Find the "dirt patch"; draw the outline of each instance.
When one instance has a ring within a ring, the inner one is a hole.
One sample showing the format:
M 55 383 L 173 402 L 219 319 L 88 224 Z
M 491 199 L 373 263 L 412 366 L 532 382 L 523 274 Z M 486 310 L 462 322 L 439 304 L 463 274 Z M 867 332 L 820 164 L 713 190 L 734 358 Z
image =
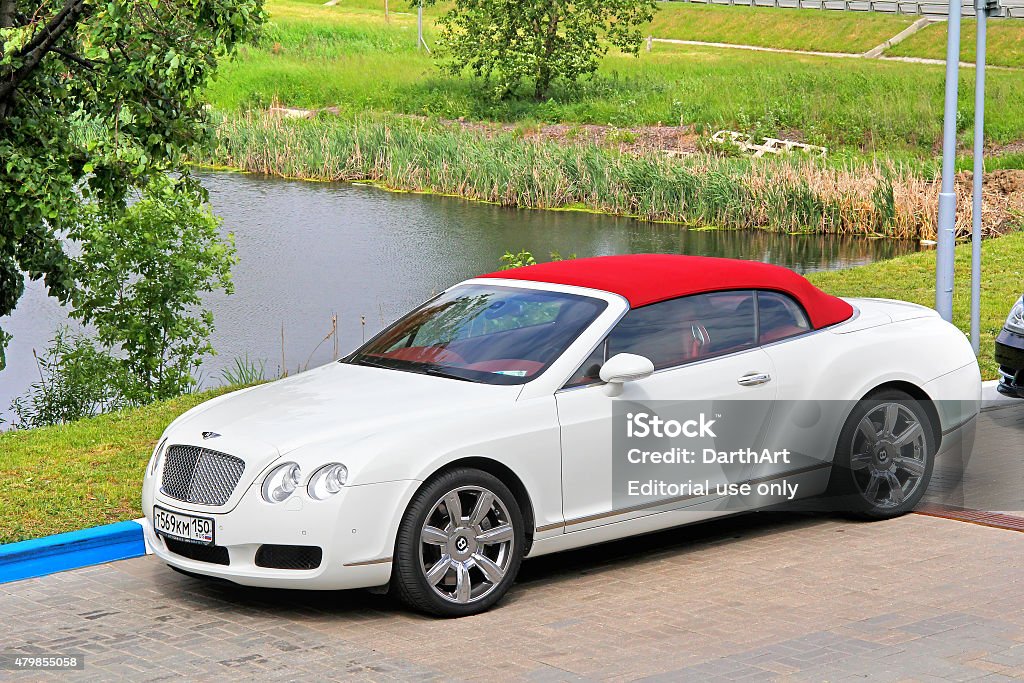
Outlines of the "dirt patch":
M 699 137 L 692 126 L 646 126 L 621 128 L 594 124 L 547 124 L 525 125 L 484 123 L 459 120 L 441 120 L 444 125 L 458 125 L 464 129 L 480 132 L 486 135 L 514 133 L 527 140 L 568 144 L 592 144 L 618 150 L 623 153 L 642 154 L 653 152 L 668 152 L 678 155 L 689 155 L 699 151 Z
M 983 179 L 983 205 L 982 213 L 985 234 L 1001 235 L 1020 225 L 1024 212 L 1024 170 L 1005 169 L 986 172 Z M 973 172 L 962 172 L 957 174 L 956 182 L 958 198 L 958 217 L 966 213 L 966 220 L 970 222 L 973 187 Z
M 994 145 L 986 149 L 986 155 L 990 155 L 994 156 L 1001 155 L 1024 153 L 1024 140 L 1021 140 L 1001 145 Z
M 625 153 L 641 154 L 653 152 L 666 152 L 677 156 L 693 154 L 699 151 L 699 137 L 692 126 L 670 126 L 658 125 L 620 128 L 613 126 L 590 124 L 516 124 L 470 121 L 460 119 L 439 119 L 441 125 L 456 126 L 488 136 L 511 133 L 533 141 L 567 144 L 592 144 L 615 149 Z M 275 104 L 268 109 L 268 114 L 282 118 L 312 118 L 321 113 L 340 114 L 339 108 L 305 109 Z M 409 119 L 426 120 L 422 115 L 404 115 Z

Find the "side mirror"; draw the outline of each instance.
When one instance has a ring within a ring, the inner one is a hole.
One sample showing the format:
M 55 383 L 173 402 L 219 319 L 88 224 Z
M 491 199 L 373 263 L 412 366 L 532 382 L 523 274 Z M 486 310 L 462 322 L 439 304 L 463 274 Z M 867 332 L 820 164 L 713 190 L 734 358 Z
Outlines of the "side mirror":
M 606 383 L 604 390 L 608 396 L 617 396 L 621 394 L 625 382 L 643 379 L 651 375 L 655 369 L 652 361 L 645 357 L 635 354 L 621 353 L 614 356 L 604 363 L 600 371 L 600 379 Z

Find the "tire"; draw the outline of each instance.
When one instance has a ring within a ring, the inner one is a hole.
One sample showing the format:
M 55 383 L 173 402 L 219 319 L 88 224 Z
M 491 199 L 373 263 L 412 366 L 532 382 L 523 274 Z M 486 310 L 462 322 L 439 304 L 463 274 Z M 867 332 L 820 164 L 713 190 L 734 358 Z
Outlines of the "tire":
M 517 501 L 509 488 L 496 477 L 484 471 L 460 467 L 443 473 L 431 479 L 415 494 L 406 511 L 398 530 L 391 591 L 412 608 L 435 616 L 450 617 L 468 616 L 486 611 L 502 598 L 514 581 L 522 561 L 525 538 L 523 517 Z M 459 521 L 453 524 L 451 508 Z
M 937 447 L 933 421 L 919 401 L 899 390 L 884 390 L 858 401 L 840 433 L 829 486 L 829 496 L 841 510 L 861 518 L 873 520 L 890 519 L 912 511 L 926 491 L 932 474 Z

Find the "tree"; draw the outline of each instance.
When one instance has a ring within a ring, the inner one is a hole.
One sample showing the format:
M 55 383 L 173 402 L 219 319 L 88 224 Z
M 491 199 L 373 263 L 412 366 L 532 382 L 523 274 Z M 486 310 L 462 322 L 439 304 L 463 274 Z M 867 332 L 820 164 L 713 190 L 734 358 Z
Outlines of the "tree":
M 455 6 L 439 19 L 441 33 L 438 52 L 446 69 L 455 74 L 467 69 L 493 86 L 495 95 L 502 98 L 514 93 L 525 82 L 532 82 L 534 97 L 543 98 L 556 78 L 572 82 L 595 71 L 602 56 L 613 46 L 633 55 L 638 53 L 643 38 L 641 29 L 650 22 L 656 7 L 655 0 L 455 0 Z
M 183 153 L 209 140 L 210 130 L 202 97 L 220 59 L 231 54 L 239 44 L 252 39 L 264 20 L 262 0 L 0 0 L 0 317 L 11 313 L 23 291 L 25 278 L 43 279 L 49 293 L 66 302 L 74 291 L 72 269 L 61 239 L 83 219 L 83 210 L 99 210 L 112 220 L 124 211 L 128 191 L 145 187 L 153 177 L 179 168 Z M 3 349 L 9 336 L 0 328 L 0 370 L 4 365 Z
M 225 241 L 220 238 L 220 222 L 202 203 L 200 186 L 193 180 L 157 176 L 143 197 L 129 207 L 120 218 L 111 221 L 99 212 L 71 232 L 71 237 L 82 246 L 82 253 L 74 260 L 73 271 L 78 284 L 72 316 L 92 327 L 104 351 L 115 358 L 120 371 L 111 375 L 110 382 L 125 405 L 141 405 L 187 393 L 196 383 L 194 374 L 203 356 L 214 352 L 208 340 L 213 329 L 213 314 L 202 306 L 201 294 L 218 290 L 233 293 L 230 271 L 236 260 L 232 235 Z

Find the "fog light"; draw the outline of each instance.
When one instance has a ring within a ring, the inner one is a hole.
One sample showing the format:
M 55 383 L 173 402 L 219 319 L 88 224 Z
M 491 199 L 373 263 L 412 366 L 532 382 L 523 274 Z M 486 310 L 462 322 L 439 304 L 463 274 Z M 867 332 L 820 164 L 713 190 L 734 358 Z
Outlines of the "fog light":
M 340 492 L 347 481 L 348 471 L 344 465 L 339 463 L 331 463 L 317 470 L 310 479 L 307 488 L 309 496 L 316 500 L 324 500 Z

